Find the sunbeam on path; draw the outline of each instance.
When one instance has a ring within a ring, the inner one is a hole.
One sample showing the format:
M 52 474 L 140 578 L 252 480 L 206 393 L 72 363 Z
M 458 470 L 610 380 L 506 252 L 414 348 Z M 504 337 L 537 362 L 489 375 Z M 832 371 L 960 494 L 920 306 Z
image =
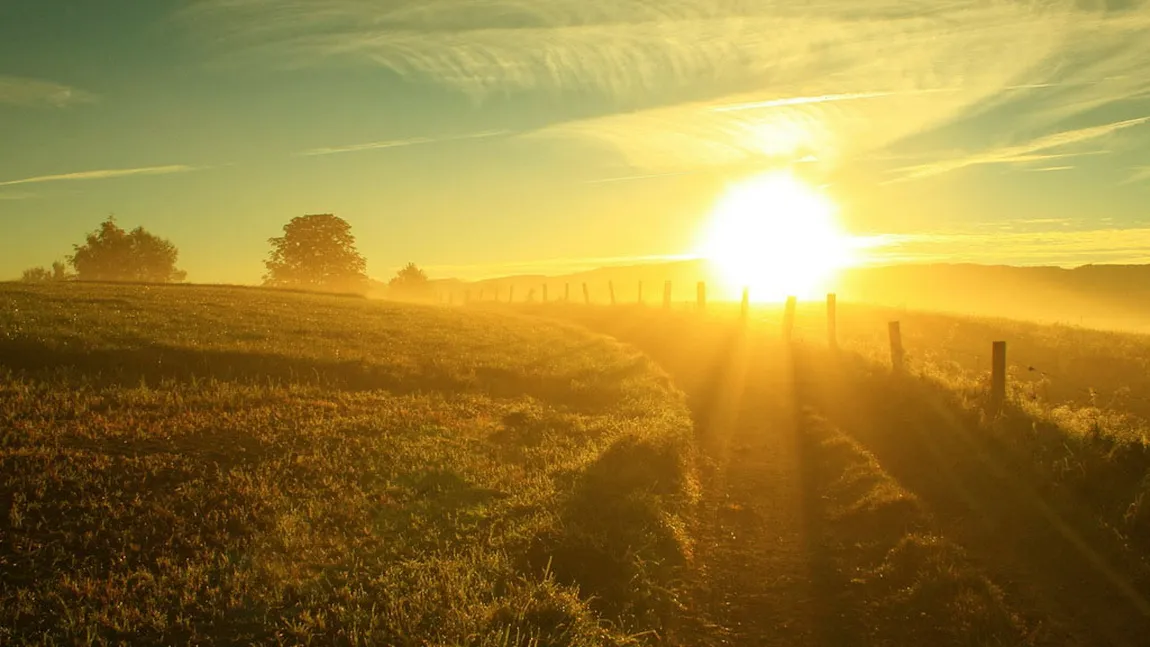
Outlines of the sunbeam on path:
M 703 454 L 702 497 L 693 530 L 696 561 L 688 588 L 689 602 L 694 612 L 677 637 L 690 644 L 787 645 L 819 643 L 819 637 L 835 633 L 815 622 L 816 611 L 827 606 L 814 587 L 808 552 L 813 540 L 806 534 L 807 503 L 799 458 L 790 357 L 778 339 L 730 322 L 704 322 L 691 317 L 668 319 L 656 316 L 639 316 L 640 321 L 608 317 L 580 322 L 637 346 L 665 368 L 678 386 L 686 392 L 695 421 L 698 444 Z

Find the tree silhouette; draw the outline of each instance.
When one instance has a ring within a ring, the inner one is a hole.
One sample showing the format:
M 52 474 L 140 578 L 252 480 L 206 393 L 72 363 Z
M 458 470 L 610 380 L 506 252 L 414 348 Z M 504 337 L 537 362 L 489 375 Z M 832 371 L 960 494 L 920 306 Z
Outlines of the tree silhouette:
M 406 297 L 425 297 L 430 296 L 430 282 L 425 272 L 413 263 L 409 263 L 399 271 L 389 282 L 389 287 L 396 295 Z
M 333 291 L 360 291 L 366 288 L 366 260 L 357 252 L 350 226 L 346 221 L 331 214 L 317 214 L 293 218 L 284 228 L 284 236 L 269 239 L 273 249 L 265 263 L 268 272 L 264 277 L 264 285 L 271 287 L 291 287 Z
M 175 267 L 179 252 L 173 244 L 150 233 L 140 226 L 128 233 L 116 224 L 114 217 L 109 216 L 97 230 L 88 234 L 84 245 L 74 245 L 74 253 L 66 258 L 74 269 L 79 280 L 102 281 L 133 281 L 162 283 L 183 281 L 187 274 Z M 66 276 L 66 268 L 53 266 L 53 275 Z
M 56 261 L 51 265 L 51 270 L 41 267 L 30 268 L 23 271 L 21 281 L 26 282 L 57 282 L 71 280 L 74 276 L 68 272 L 66 264 L 60 261 Z
M 42 267 L 35 267 L 24 270 L 21 277 L 22 282 L 34 283 L 47 282 L 52 280 L 52 273 L 48 270 Z

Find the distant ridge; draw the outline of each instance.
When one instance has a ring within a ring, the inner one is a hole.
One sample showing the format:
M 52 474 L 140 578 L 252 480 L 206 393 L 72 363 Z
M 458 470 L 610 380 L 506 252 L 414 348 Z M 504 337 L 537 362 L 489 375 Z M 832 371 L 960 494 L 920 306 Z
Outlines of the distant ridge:
M 1150 265 L 1086 265 L 1070 269 L 1050 266 L 1021 266 L 935 263 L 870 266 L 845 270 L 826 289 L 838 293 L 841 301 L 957 313 L 1110 328 L 1150 330 Z M 609 284 L 613 284 L 617 303 L 633 303 L 638 299 L 639 285 L 642 281 L 644 301 L 653 305 L 661 302 L 665 281 L 671 281 L 674 301 L 694 300 L 696 282 L 708 281 L 708 297 L 714 300 L 736 300 L 742 288 L 720 284 L 715 269 L 705 259 L 606 267 L 558 275 L 515 275 L 477 281 L 446 279 L 432 281 L 439 296 L 457 292 L 460 301 L 468 291 L 471 298 L 506 301 L 513 287 L 516 301 L 542 298 L 543 285 L 547 286 L 549 300 L 561 300 L 568 284 L 572 301 L 583 301 L 582 284 L 587 283 L 592 302 L 603 304 L 609 301 Z

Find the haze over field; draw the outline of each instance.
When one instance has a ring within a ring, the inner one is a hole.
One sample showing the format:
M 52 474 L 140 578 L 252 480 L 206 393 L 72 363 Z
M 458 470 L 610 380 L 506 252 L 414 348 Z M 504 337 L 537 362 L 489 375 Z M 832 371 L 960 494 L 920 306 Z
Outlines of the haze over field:
M 49 0 L 4 3 L 0 13 L 0 217 L 4 227 L 0 277 L 60 258 L 92 223 L 110 213 L 174 241 L 190 281 L 256 283 L 269 239 L 289 217 L 332 212 L 352 223 L 371 276 L 384 279 L 414 259 L 434 277 L 478 278 L 523 273 L 557 274 L 605 264 L 697 256 L 718 257 L 727 282 L 756 284 L 767 295 L 799 291 L 840 266 L 911 261 L 1065 265 L 1150 262 L 1146 205 L 1150 195 L 1150 5 L 1134 0 L 903 2 L 843 0 L 813 4 L 736 0 L 486 0 L 478 2 L 247 0 L 113 0 L 99 4 Z M 777 269 L 801 263 L 780 286 Z
M 1150 0 L 0 0 L 0 645 L 305 645 L 511 647 L 935 646 L 1146 647 L 1150 614 Z

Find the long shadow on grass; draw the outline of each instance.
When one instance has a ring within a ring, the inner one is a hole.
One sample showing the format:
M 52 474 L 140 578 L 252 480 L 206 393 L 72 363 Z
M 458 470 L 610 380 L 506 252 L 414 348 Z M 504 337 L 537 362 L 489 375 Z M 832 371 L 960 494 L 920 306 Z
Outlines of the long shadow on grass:
M 771 453 L 789 444 L 777 434 L 795 433 L 788 422 L 795 412 L 778 409 L 791 380 L 784 347 L 774 338 L 739 322 L 641 309 L 622 313 L 590 309 L 574 309 L 561 314 L 599 332 L 609 334 L 644 351 L 664 368 L 688 397 L 698 442 L 709 460 L 704 472 L 705 491 L 693 533 L 704 556 L 705 579 L 692 583 L 690 616 L 673 633 L 687 644 L 785 644 L 789 643 L 838 645 L 865 642 L 864 609 L 850 596 L 855 585 L 841 576 L 838 546 L 830 541 L 853 543 L 857 535 L 829 537 L 820 522 L 826 516 L 819 490 L 823 480 L 836 477 L 812 462 L 821 459 L 799 449 L 799 488 L 779 492 L 771 486 L 784 485 L 773 471 Z M 797 580 L 785 593 L 776 581 L 802 572 L 778 544 L 778 535 L 795 529 L 764 526 L 764 512 L 774 521 L 798 524 L 806 537 L 805 554 L 792 557 L 806 566 L 811 586 Z M 798 520 L 774 508 L 786 508 L 790 496 L 801 497 Z M 787 574 L 770 570 L 778 562 L 788 564 Z
M 577 373 L 562 375 L 527 374 L 495 367 L 476 367 L 473 375 L 451 373 L 437 366 L 427 365 L 409 369 L 354 360 L 331 361 L 266 353 L 184 348 L 170 345 L 144 344 L 118 349 L 63 348 L 29 340 L 0 340 L 0 366 L 16 371 L 40 374 L 64 371 L 63 376 L 99 386 L 123 386 L 156 385 L 167 382 L 189 383 L 213 380 L 280 385 L 299 384 L 351 391 L 385 390 L 395 394 L 439 392 L 451 394 L 480 393 L 497 397 L 515 397 L 525 395 L 579 411 L 593 411 L 613 407 L 622 396 L 623 388 L 612 375 Z M 625 364 L 615 372 L 621 375 L 638 368 Z M 588 387 L 572 389 L 573 382 L 589 382 Z
M 921 499 L 950 534 L 992 570 L 1020 604 L 1054 626 L 1042 628 L 1053 643 L 1139 645 L 1150 630 L 1149 584 L 1141 565 L 1099 521 L 1107 503 L 1113 506 L 1116 490 L 1134 493 L 1150 462 L 1136 460 L 1124 451 L 1097 452 L 1098 464 L 1081 463 L 1062 473 L 1052 469 L 1060 445 L 1063 458 L 1072 451 L 1064 434 L 1014 409 L 995 419 L 965 404 L 959 394 L 931 381 L 896 374 L 850 355 L 834 359 L 809 349 L 797 359 L 797 375 L 804 400 L 872 452 L 889 474 Z

